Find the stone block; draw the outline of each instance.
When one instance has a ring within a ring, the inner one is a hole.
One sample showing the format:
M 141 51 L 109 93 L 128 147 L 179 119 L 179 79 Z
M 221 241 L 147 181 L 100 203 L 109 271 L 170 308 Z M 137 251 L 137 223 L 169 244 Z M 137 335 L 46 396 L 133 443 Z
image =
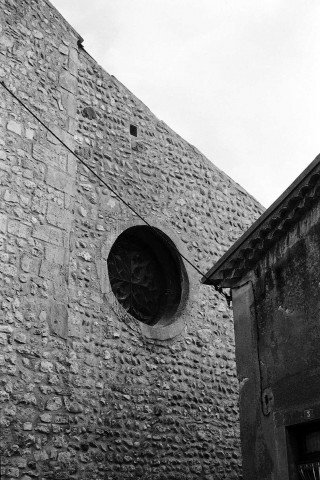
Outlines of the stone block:
M 10 203 L 17 203 L 19 202 L 19 198 L 16 192 L 8 190 L 6 190 L 4 196 L 4 200 Z
M 73 76 L 77 77 L 78 71 L 78 63 L 79 65 L 78 56 L 78 50 L 73 48 L 71 48 L 69 52 L 69 58 L 68 67 L 70 74 L 75 75 Z
M 57 145 L 61 145 L 62 143 L 66 144 L 69 148 L 73 148 L 73 144 L 74 142 L 73 138 L 68 132 L 63 129 L 62 129 L 55 125 L 51 125 L 50 129 L 52 133 L 48 132 L 47 133 L 47 138 L 50 143 Z
M 76 118 L 77 112 L 77 106 L 75 96 L 64 90 L 62 90 L 61 93 L 62 104 L 66 111 L 67 115 L 73 118 Z
M 13 39 L 7 36 L 3 35 L 1 36 L 0 37 L 0 46 L 4 48 L 4 49 L 9 48 L 11 48 L 13 45 Z
M 63 209 L 52 203 L 48 203 L 47 217 L 48 223 L 55 226 L 65 230 L 70 230 L 73 216 L 71 212 L 65 209 Z
M 71 457 L 71 453 L 69 452 L 59 452 L 58 455 L 57 459 L 58 463 L 64 465 L 68 465 L 70 462 Z
M 68 63 L 69 71 L 70 73 L 76 77 L 78 72 L 78 62 L 74 62 L 73 60 L 69 59 L 69 65 Z
M 41 415 L 40 414 L 40 418 L 42 422 L 47 423 L 51 423 L 52 421 L 52 416 L 50 415 L 51 414 L 45 413 Z
M 9 477 L 13 479 L 15 478 L 19 478 L 20 474 L 19 472 L 19 468 L 13 467 L 8 467 L 6 472 L 8 476 Z
M 42 145 L 38 143 L 33 143 L 32 148 L 32 156 L 37 160 L 45 163 L 51 158 L 52 154 L 52 153 L 49 149 Z
M 60 267 L 60 266 L 46 260 L 42 260 L 40 268 L 39 276 L 43 278 L 52 279 L 57 279 L 55 278 L 59 275 Z
M 76 133 L 77 129 L 77 122 L 73 117 L 69 116 L 68 119 L 68 132 L 70 135 L 74 135 Z
M 42 240 L 48 243 L 58 246 L 65 246 L 66 241 L 65 232 L 64 232 L 60 230 L 55 227 L 46 225 L 37 225 L 33 230 L 32 236 L 37 239 Z
M 66 209 L 71 210 L 74 208 L 75 198 L 75 197 L 70 195 L 66 193 L 65 194 L 65 198 L 64 205 Z
M 51 150 L 41 145 L 33 144 L 33 156 L 35 159 L 44 163 L 47 165 L 49 164 L 53 167 L 65 171 L 67 167 L 67 155 L 61 154 L 57 154 Z
M 70 50 L 69 55 L 69 59 L 75 63 L 79 62 L 78 61 L 78 49 L 76 48 L 71 47 Z
M 13 220 L 9 220 L 8 225 L 8 233 L 12 234 L 18 237 L 25 238 L 29 238 L 31 233 L 31 227 L 28 226 L 24 224 L 20 221 Z
M 57 265 L 64 265 L 67 252 L 66 248 L 60 247 L 56 247 L 51 245 L 47 245 L 45 249 L 45 258 L 48 262 L 53 263 Z
M 7 129 L 10 131 L 19 135 L 21 135 L 22 131 L 22 127 L 21 124 L 12 120 L 10 120 L 7 125 Z
M 60 73 L 59 80 L 59 82 L 60 86 L 69 92 L 73 94 L 77 94 L 77 81 L 76 77 L 72 75 L 69 71 L 65 70 Z
M 62 271 L 61 273 L 53 277 L 53 292 L 55 300 L 59 301 L 60 302 L 67 302 L 68 298 L 68 290 L 66 281 L 65 276 Z
M 82 338 L 84 334 L 84 330 L 82 324 L 82 320 L 80 314 L 74 312 L 69 315 L 68 324 L 68 336 L 71 337 Z
M 69 153 L 68 155 L 67 166 L 68 173 L 70 174 L 72 178 L 75 178 L 77 171 L 77 160 L 75 156 L 73 154 Z
M 33 424 L 30 422 L 25 422 L 22 427 L 23 427 L 23 430 L 26 431 L 32 431 L 33 427 Z M 24 477 L 26 476 L 22 477 L 22 479 L 26 478 Z M 30 477 L 29 477 L 30 479 L 32 478 Z
M 101 292 L 104 293 L 108 293 L 110 290 L 110 284 L 108 274 L 108 270 L 107 261 L 103 259 L 97 259 L 96 262 L 97 274 L 100 282 Z
M 49 399 L 46 404 L 46 409 L 51 411 L 55 411 L 60 409 L 61 407 L 62 409 L 62 399 L 59 397 L 53 397 Z
M 6 333 L 8 334 L 12 334 L 13 331 L 13 327 L 9 325 L 6 325 L 0 324 L 0 332 Z
M 60 144 L 59 137 L 60 139 L 60 135 L 58 133 L 54 132 L 52 133 L 56 134 L 54 136 L 51 132 L 47 132 L 47 140 L 54 145 L 58 145 Z M 52 126 L 51 129 L 52 130 L 53 130 Z
M 11 171 L 11 165 L 9 165 L 4 161 L 0 161 L 0 170 L 10 173 Z
M 38 39 L 42 39 L 44 38 L 43 33 L 37 30 L 34 30 L 33 33 L 34 37 Z
M 35 134 L 34 130 L 30 129 L 27 128 L 26 131 L 26 138 L 30 140 L 32 140 L 34 136 L 34 132 Z
M 26 254 L 21 257 L 20 264 L 22 270 L 26 273 L 31 273 L 38 274 L 40 260 L 32 257 Z
M 71 178 L 71 177 L 60 171 L 50 166 L 48 166 L 48 168 L 46 178 L 46 183 L 54 188 L 69 194 L 72 195 L 74 192 L 74 183 Z
M 24 344 L 27 343 L 27 338 L 25 334 L 21 332 L 16 332 L 14 338 L 16 342 Z
M 62 130 L 59 136 L 59 137 L 63 143 L 73 151 L 74 147 L 74 137 L 68 131 Z
M 58 336 L 62 338 L 67 338 L 68 332 L 68 311 L 66 305 L 58 302 L 54 302 L 51 306 L 49 320 L 51 331 Z
M 69 53 L 69 49 L 66 45 L 62 44 L 60 44 L 59 48 L 59 52 L 64 55 L 68 55 Z
M 32 259 L 31 257 L 27 255 L 23 255 L 21 258 L 20 262 L 21 268 L 24 272 L 30 272 L 31 268 Z
M 1 213 L 0 214 L 0 233 L 5 233 L 7 230 L 7 226 L 8 220 L 6 215 Z
M 50 373 L 52 372 L 54 367 L 53 363 L 46 360 L 42 360 L 40 363 L 39 370 L 44 373 Z
M 13 276 L 13 277 L 17 275 L 17 267 L 13 265 L 5 263 L 0 263 L 0 270 L 4 275 Z

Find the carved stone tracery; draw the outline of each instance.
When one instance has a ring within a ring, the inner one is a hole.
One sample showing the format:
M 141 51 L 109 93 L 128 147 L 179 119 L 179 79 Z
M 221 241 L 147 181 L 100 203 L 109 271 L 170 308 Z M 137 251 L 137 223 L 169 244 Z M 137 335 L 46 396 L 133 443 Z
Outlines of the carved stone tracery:
M 108 259 L 108 270 L 111 287 L 114 294 L 118 301 L 127 312 L 140 321 L 149 325 L 154 325 L 163 317 L 175 311 L 179 303 L 181 295 L 181 289 L 179 271 L 175 261 L 167 246 L 152 232 L 145 227 L 133 227 L 120 235 L 111 248 Z

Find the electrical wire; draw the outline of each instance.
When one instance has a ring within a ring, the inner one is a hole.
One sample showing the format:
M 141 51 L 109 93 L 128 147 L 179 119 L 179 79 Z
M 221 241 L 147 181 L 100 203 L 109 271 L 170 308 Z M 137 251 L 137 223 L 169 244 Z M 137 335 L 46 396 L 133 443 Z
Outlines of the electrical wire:
M 162 233 L 156 229 L 140 214 L 109 185 L 89 166 L 61 139 L 20 99 L 7 87 L 4 81 L 0 81 L 0 83 L 5 90 L 14 98 L 18 101 L 19 104 L 35 118 L 38 122 L 66 148 L 71 154 L 75 156 L 80 163 L 85 167 L 111 192 L 128 208 L 141 220 L 158 235 Z M 185 256 L 177 248 L 174 243 L 173 246 L 178 255 L 185 261 L 203 277 L 208 279 L 206 275 L 195 265 Z M 213 285 L 216 291 L 224 297 L 227 301 L 229 306 L 231 300 L 231 296 L 226 294 L 222 289 L 223 288 Z

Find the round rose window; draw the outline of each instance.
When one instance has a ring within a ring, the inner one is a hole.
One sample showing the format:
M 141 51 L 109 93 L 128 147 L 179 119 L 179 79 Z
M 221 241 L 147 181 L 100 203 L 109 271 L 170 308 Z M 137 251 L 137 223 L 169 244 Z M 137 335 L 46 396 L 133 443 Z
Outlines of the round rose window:
M 185 271 L 178 254 L 171 241 L 161 232 L 146 226 L 136 226 L 126 230 L 117 238 L 110 251 L 108 258 L 108 270 L 111 287 L 114 294 L 118 301 L 126 311 L 138 320 L 151 326 L 159 323 L 164 325 L 169 323 L 177 311 L 181 303 L 182 295 L 186 277 Z

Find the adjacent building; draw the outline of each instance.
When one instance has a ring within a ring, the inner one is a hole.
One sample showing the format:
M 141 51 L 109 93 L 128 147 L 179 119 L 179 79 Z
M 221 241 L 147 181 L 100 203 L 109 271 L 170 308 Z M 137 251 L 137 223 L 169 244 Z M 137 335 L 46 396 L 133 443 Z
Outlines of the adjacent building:
M 279 198 L 230 249 L 206 275 L 205 283 L 231 289 L 234 314 L 237 366 L 240 385 L 240 417 L 244 480 L 281 480 L 320 479 L 320 353 L 319 349 L 320 323 L 320 155 L 314 161 Z

